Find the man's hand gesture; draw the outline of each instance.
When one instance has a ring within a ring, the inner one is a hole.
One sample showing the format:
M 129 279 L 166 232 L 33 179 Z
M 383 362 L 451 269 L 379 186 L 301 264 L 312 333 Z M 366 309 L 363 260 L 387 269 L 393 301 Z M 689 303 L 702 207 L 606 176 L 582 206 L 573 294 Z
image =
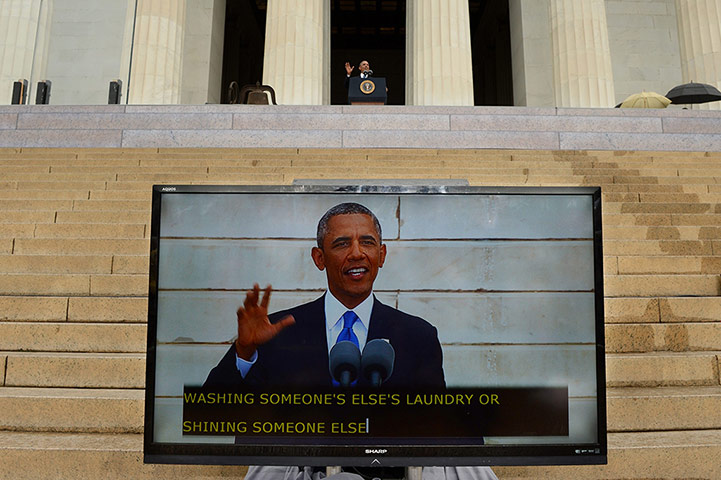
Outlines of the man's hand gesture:
M 294 317 L 289 315 L 274 323 L 270 322 L 267 314 L 271 291 L 270 284 L 264 290 L 263 296 L 259 303 L 260 293 L 260 287 L 255 283 L 253 289 L 247 292 L 244 303 L 237 311 L 238 336 L 235 345 L 238 356 L 245 360 L 250 360 L 258 347 L 274 338 L 285 328 L 295 323 Z
M 347 73 L 347 77 L 351 75 L 353 70 L 354 70 L 354 66 L 351 66 L 349 62 L 346 62 L 345 64 L 345 68 Z

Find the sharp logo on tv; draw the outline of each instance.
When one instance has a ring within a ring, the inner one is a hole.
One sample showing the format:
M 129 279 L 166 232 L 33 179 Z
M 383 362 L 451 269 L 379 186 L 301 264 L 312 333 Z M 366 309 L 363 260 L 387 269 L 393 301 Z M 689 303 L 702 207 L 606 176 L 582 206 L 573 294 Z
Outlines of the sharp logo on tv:
M 386 449 L 366 449 L 365 452 L 367 454 L 385 454 L 389 451 Z
M 145 462 L 261 465 L 366 466 L 370 460 L 401 466 L 603 464 L 607 457 L 601 189 L 596 187 L 319 186 L 256 186 L 158 185 L 153 188 L 153 213 L 151 225 L 145 432 Z

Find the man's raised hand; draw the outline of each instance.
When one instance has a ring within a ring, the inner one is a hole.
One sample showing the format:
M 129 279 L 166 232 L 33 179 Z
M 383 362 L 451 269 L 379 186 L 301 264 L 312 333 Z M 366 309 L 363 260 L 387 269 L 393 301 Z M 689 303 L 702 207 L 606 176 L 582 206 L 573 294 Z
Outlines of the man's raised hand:
M 262 299 L 260 299 L 260 288 L 258 284 L 254 284 L 253 289 L 247 292 L 243 306 L 238 308 L 237 313 L 238 336 L 235 343 L 236 351 L 239 357 L 245 360 L 250 360 L 259 346 L 269 341 L 285 328 L 295 323 L 295 318 L 291 315 L 284 317 L 275 323 L 271 323 L 267 314 L 271 291 L 271 284 L 264 289 Z
M 349 62 L 347 62 L 345 63 L 345 67 L 347 74 L 349 77 L 354 69 L 354 66 L 351 66 Z

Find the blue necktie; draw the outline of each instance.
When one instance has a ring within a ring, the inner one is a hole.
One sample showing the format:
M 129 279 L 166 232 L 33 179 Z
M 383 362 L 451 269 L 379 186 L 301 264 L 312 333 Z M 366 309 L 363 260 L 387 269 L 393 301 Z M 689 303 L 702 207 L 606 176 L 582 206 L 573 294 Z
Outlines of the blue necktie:
M 358 316 L 354 312 L 349 310 L 343 316 L 343 328 L 337 338 L 336 343 L 343 341 L 350 341 L 360 348 L 358 338 L 352 329 L 355 322 L 360 320 Z M 334 379 L 332 380 L 333 386 L 337 387 L 341 384 Z M 351 386 L 355 386 L 359 380 L 357 379 L 351 383 Z
M 337 338 L 336 343 L 343 341 L 349 341 L 353 342 L 356 346 L 360 348 L 359 342 L 358 338 L 353 330 L 353 325 L 360 319 L 353 311 L 347 311 L 343 316 L 343 328 L 338 337 Z

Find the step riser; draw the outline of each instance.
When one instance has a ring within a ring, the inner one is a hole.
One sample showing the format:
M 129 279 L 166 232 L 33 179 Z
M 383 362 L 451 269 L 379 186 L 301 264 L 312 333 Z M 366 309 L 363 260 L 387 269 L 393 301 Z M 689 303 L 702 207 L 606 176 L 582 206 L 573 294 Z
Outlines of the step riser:
M 58 323 L 0 322 L 0 351 L 76 352 L 144 352 L 147 337 L 145 324 L 114 324 Z

